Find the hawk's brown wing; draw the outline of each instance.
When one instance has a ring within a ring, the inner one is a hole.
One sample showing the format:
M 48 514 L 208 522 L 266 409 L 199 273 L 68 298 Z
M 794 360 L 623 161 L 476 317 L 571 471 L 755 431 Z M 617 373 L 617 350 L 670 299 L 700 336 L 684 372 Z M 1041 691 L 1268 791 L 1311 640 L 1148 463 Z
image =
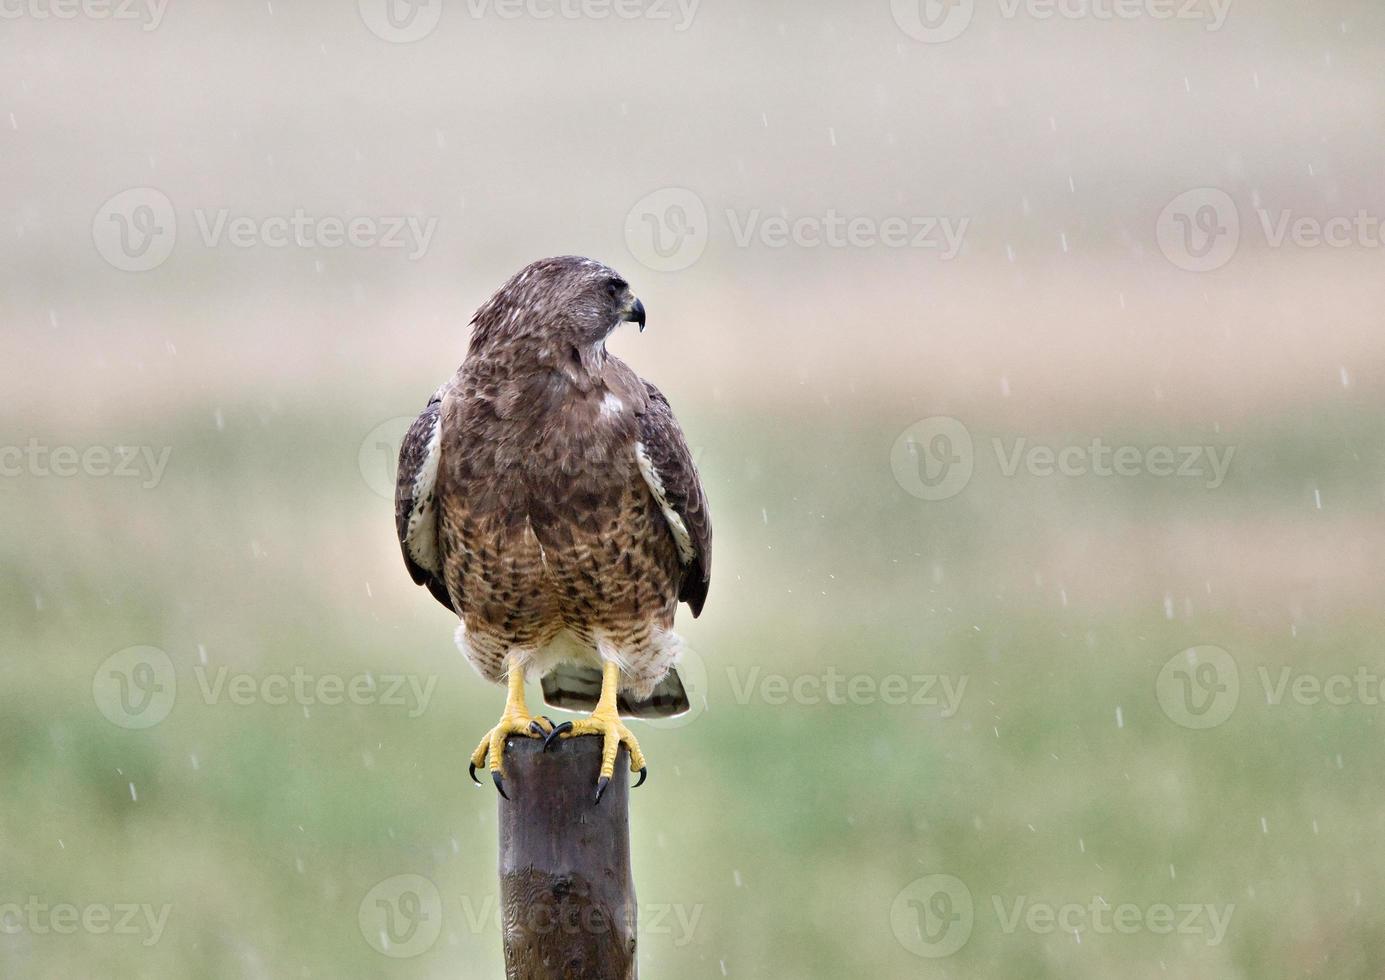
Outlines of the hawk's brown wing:
M 406 566 L 415 583 L 426 586 L 433 596 L 450 610 L 456 612 L 445 583 L 438 537 L 438 503 L 435 490 L 441 449 L 441 419 L 442 399 L 448 387 L 444 386 L 433 396 L 427 407 L 410 428 L 401 445 L 395 498 L 397 533 Z
M 683 569 L 678 598 L 689 605 L 694 617 L 700 614 L 707 594 L 710 580 L 712 528 L 702 485 L 684 436 L 667 399 L 652 383 L 644 381 L 649 404 L 639 417 L 642 452 L 641 466 L 678 546 Z

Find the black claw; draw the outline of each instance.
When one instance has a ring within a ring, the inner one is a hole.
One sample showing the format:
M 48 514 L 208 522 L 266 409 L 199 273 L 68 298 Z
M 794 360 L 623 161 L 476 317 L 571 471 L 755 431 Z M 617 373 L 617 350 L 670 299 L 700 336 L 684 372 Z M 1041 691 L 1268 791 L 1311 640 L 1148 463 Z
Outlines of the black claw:
M 482 785 L 479 779 L 476 778 L 476 765 L 474 762 L 469 765 L 469 771 L 470 777 L 478 786 Z
M 595 803 L 599 804 L 606 789 L 611 782 L 610 778 L 602 776 L 599 780 L 595 797 Z
M 551 746 L 553 742 L 563 734 L 573 729 L 573 723 L 569 721 L 557 726 L 545 737 L 544 751 L 547 751 Z
M 531 720 L 528 731 L 538 737 L 545 737 L 547 733 L 537 720 Z
M 502 774 L 497 771 L 492 774 L 494 783 L 501 796 L 508 801 L 510 799 L 506 793 L 504 787 L 504 782 Z
M 545 715 L 542 715 L 538 717 L 540 718 L 548 723 L 550 729 L 556 727 L 556 723 L 549 717 Z
M 647 766 L 639 770 L 639 779 L 633 788 L 638 788 L 644 784 L 647 778 L 648 772 Z

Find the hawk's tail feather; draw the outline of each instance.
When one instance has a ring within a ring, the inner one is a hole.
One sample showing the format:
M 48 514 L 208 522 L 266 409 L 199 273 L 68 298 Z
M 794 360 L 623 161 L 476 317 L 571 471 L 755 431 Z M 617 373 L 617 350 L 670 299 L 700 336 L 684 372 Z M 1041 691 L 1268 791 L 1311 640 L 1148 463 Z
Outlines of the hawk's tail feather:
M 602 684 L 602 674 L 600 670 L 568 663 L 558 666 L 542 678 L 541 683 L 545 702 L 555 708 L 574 711 L 594 709 L 598 701 Z M 671 669 L 647 699 L 633 700 L 623 692 L 618 699 L 618 712 L 622 717 L 639 718 L 668 718 L 683 714 L 691 708 L 685 689 L 676 669 Z

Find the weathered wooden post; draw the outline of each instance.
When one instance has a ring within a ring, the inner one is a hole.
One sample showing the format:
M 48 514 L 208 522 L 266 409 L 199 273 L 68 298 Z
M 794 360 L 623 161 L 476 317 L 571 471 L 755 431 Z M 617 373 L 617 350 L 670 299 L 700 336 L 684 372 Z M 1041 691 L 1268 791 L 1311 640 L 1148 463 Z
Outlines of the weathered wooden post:
M 506 746 L 504 762 L 509 800 L 500 799 L 500 887 L 507 980 L 637 980 L 636 943 L 637 910 L 629 846 L 629 758 L 622 746 L 614 779 L 599 804 L 593 802 L 603 747 L 600 737 L 584 736 L 557 741 L 545 752 L 541 740 L 513 737 Z

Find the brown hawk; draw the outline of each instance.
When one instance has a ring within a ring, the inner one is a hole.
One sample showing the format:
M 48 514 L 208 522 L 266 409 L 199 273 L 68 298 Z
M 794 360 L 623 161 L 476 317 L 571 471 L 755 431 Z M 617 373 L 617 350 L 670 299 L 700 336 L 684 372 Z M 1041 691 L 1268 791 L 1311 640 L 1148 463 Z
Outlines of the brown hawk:
M 624 321 L 645 326 L 646 310 L 617 272 L 589 258 L 561 257 L 536 261 L 512 278 L 474 314 L 469 351 L 457 374 L 434 394 L 402 444 L 396 496 L 396 530 L 411 577 L 462 619 L 455 636 L 460 649 L 484 679 L 509 685 L 505 712 L 472 755 L 471 774 L 486 761 L 503 796 L 503 746 L 511 734 L 552 739 L 593 733 L 605 739 L 597 802 L 613 776 L 619 746 L 624 742 L 642 784 L 648 772 L 640 746 L 620 717 L 668 717 L 689 709 L 676 668 L 683 642 L 672 630 L 679 601 L 700 614 L 710 582 L 711 528 L 704 492 L 683 434 L 664 395 L 604 348 L 607 337 Z M 524 696 L 525 679 L 540 679 L 548 705 L 592 709 L 589 719 L 560 725 L 529 715 Z

